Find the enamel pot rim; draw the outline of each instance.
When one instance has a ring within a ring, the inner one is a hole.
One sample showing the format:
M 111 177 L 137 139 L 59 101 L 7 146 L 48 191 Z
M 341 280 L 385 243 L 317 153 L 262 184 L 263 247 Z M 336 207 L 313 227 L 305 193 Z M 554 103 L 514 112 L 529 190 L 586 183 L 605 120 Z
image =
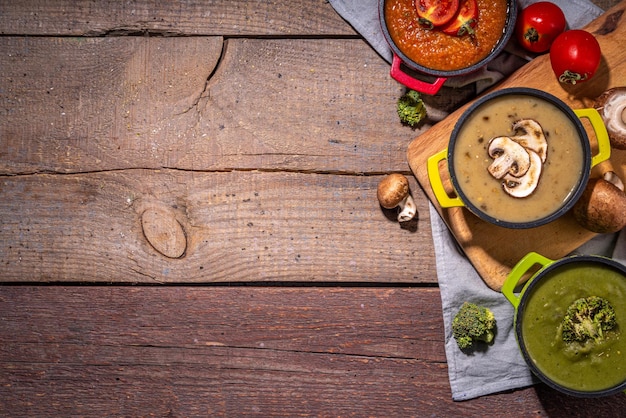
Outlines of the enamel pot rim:
M 592 158 L 591 149 L 587 133 L 579 118 L 568 105 L 553 95 L 537 89 L 522 87 L 512 87 L 492 92 L 482 97 L 472 104 L 460 117 L 453 129 L 448 146 L 448 169 L 451 181 L 457 194 L 467 208 L 478 217 L 492 224 L 513 229 L 527 229 L 544 225 L 557 219 L 571 209 L 584 191 L 591 173 L 591 162 Z M 528 95 L 542 99 L 554 105 L 564 113 L 574 124 L 579 136 L 584 158 L 581 176 L 574 190 L 559 209 L 550 214 L 532 221 L 518 222 L 504 221 L 491 216 L 483 211 L 468 199 L 455 173 L 454 166 L 454 149 L 459 132 L 466 121 L 476 109 L 490 100 L 507 95 Z
M 489 62 L 493 60 L 506 46 L 509 40 L 514 32 L 518 6 L 516 0 L 507 0 L 507 17 L 503 33 L 500 39 L 492 51 L 480 61 L 462 69 L 448 71 L 432 69 L 417 63 L 403 53 L 394 42 L 390 34 L 386 23 L 385 16 L 384 6 L 387 0 L 379 0 L 379 19 L 381 28 L 385 39 L 392 50 L 406 66 L 423 74 L 438 77 L 453 77 L 465 75 L 473 72 L 483 67 Z
M 595 255 L 574 255 L 554 261 L 543 267 L 530 278 L 527 285 L 523 289 L 520 295 L 519 305 L 515 308 L 514 325 L 515 333 L 519 348 L 525 361 L 535 376 L 550 387 L 568 395 L 579 397 L 599 397 L 612 395 L 626 390 L 626 379 L 621 383 L 611 388 L 595 391 L 584 391 L 574 390 L 563 386 L 549 379 L 536 365 L 530 357 L 527 351 L 522 332 L 522 316 L 521 314 L 527 305 L 532 302 L 533 290 L 537 286 L 552 272 L 572 264 L 597 264 L 609 267 L 617 271 L 623 275 L 626 281 L 626 266 L 623 265 L 609 258 Z

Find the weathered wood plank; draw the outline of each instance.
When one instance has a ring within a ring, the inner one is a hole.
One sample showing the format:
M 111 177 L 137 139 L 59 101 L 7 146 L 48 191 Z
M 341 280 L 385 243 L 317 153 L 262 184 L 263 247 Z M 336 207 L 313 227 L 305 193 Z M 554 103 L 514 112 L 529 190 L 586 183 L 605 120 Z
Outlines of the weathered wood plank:
M 71 175 L 49 174 L 12 176 L 1 178 L 0 186 L 0 281 L 146 282 L 150 283 L 179 282 L 278 281 L 307 282 L 437 282 L 427 202 L 415 180 L 410 180 L 418 203 L 419 219 L 402 229 L 394 218 L 395 212 L 381 209 L 376 198 L 376 189 L 380 176 L 247 172 L 225 172 L 209 173 L 178 170 L 125 170 Z M 161 244 L 174 241 L 184 233 L 182 256 L 176 257 L 154 241 L 159 233 L 163 234 Z M 153 238 L 152 244 L 146 239 L 145 222 L 156 222 L 158 229 L 147 235 Z
M 0 35 L 59 35 L 88 36 L 119 35 L 149 32 L 169 36 L 198 35 L 253 36 L 265 35 L 280 36 L 308 35 L 357 36 L 356 32 L 338 16 L 328 1 L 319 0 L 294 3 L 293 1 L 233 0 L 204 1 L 200 0 L 164 1 L 135 0 L 130 2 L 122 2 L 111 0 L 90 1 L 86 0 L 24 0 L 18 1 L 0 0 Z M 597 5 L 606 10 L 620 1 L 618 0 L 591 0 Z
M 387 64 L 361 40 L 303 40 L 231 39 L 224 46 L 220 37 L 166 38 L 136 37 L 98 38 L 7 38 L 0 43 L 0 173 L 13 174 L 39 172 L 81 172 L 133 168 L 175 168 L 189 170 L 259 169 L 354 173 L 409 172 L 405 149 L 413 138 L 428 127 L 427 123 L 417 132 L 399 123 L 394 104 L 404 89 L 389 77 Z M 444 96 L 430 99 L 442 103 L 449 99 Z
M 558 412 L 557 416 L 617 416 L 626 406 L 626 396 L 617 396 L 594 400 L 575 400 L 542 386 L 460 403 L 451 401 L 443 344 L 443 327 L 438 289 L 330 288 L 191 287 L 4 286 L 0 288 L 0 410 L 13 416 L 97 416 L 105 412 L 109 415 L 142 416 L 252 415 L 257 416 L 484 416 L 487 410 L 490 416 L 536 416 Z
M 151 38 L 56 38 L 34 39 L 9 37 L 1 39 L 0 48 L 2 55 L 2 97 L 0 132 L 3 172 L 64 171 L 90 171 L 109 168 L 120 168 L 120 164 L 112 161 L 128 162 L 130 158 L 136 166 L 152 166 L 156 154 L 170 159 L 169 146 L 179 137 L 177 130 L 186 131 L 194 119 L 192 109 L 203 92 L 208 78 L 218 62 L 223 44 L 222 37 L 157 39 Z M 175 118 L 181 114 L 184 121 L 168 130 L 169 118 Z M 160 160 L 159 165 L 167 166 L 167 161 Z
M 289 36 L 300 35 L 331 35 L 354 36 L 356 32 L 341 19 L 327 1 L 321 0 L 294 3 L 293 1 L 233 0 L 204 1 L 200 0 L 166 1 L 137 0 L 121 2 L 113 0 L 90 1 L 86 0 L 24 0 L 18 1 L 0 0 L 0 34 L 11 35 L 64 35 L 85 36 L 119 35 L 148 32 L 170 36 L 191 35 L 221 35 L 238 36 L 271 35 Z

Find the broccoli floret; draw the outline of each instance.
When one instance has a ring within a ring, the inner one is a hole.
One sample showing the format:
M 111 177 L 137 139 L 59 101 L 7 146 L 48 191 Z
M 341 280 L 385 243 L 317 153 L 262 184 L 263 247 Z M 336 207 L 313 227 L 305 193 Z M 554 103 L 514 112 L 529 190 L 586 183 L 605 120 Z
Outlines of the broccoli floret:
M 463 350 L 470 348 L 478 341 L 482 341 L 488 343 L 492 343 L 495 336 L 496 320 L 494 314 L 489 309 L 470 302 L 464 302 L 460 309 L 453 319 L 452 326 L 453 335 L 459 347 Z
M 399 98 L 397 104 L 397 112 L 400 118 L 401 122 L 410 126 L 414 127 L 426 117 L 426 108 L 418 92 L 413 90 L 410 90 Z
M 606 299 L 596 296 L 590 296 L 585 298 L 581 298 L 573 302 L 568 308 L 562 322 L 562 338 L 565 343 L 570 343 L 574 342 L 585 343 L 591 340 L 598 342 L 604 338 L 604 332 L 613 329 L 617 325 L 615 311 L 611 304 Z

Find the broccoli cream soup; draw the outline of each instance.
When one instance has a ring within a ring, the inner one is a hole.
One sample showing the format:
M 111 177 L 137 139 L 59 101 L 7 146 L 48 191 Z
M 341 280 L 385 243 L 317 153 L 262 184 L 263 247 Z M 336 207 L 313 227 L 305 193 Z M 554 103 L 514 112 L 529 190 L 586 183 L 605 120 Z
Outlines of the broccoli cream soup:
M 616 387 L 626 381 L 626 337 L 623 333 L 626 328 L 626 278 L 616 269 L 604 264 L 585 262 L 573 262 L 551 270 L 531 290 L 531 294 L 527 295 L 527 303 L 520 314 L 522 342 L 533 364 L 550 380 L 566 388 L 577 391 L 589 392 L 605 390 Z M 596 343 L 590 341 L 584 345 L 564 342 L 559 329 L 568 308 L 574 301 L 591 296 L 598 296 L 609 301 L 615 312 L 616 325 L 614 329 L 604 332 L 603 338 Z
M 481 104 L 469 115 L 458 131 L 451 155 L 451 167 L 464 201 L 472 204 L 487 215 L 501 221 L 521 223 L 542 219 L 558 211 L 571 194 L 577 189 L 582 176 L 586 157 L 577 127 L 561 109 L 542 98 L 524 94 L 509 94 L 496 97 Z

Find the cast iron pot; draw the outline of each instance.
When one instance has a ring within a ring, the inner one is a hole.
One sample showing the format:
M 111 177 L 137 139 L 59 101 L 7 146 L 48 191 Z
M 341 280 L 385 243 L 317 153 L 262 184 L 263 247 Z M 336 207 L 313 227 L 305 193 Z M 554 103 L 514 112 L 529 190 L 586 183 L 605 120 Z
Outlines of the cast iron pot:
M 443 71 L 432 69 L 422 65 L 418 64 L 404 54 L 397 46 L 392 39 L 386 24 L 384 7 L 386 0 L 379 0 L 379 19 L 383 34 L 392 51 L 393 56 L 390 74 L 392 78 L 409 88 L 422 93 L 432 95 L 436 94 L 440 89 L 448 78 L 466 75 L 478 70 L 485 66 L 501 52 L 514 32 L 517 13 L 517 0 L 507 0 L 507 17 L 504 30 L 499 41 L 492 51 L 486 57 L 474 64 L 462 69 L 451 71 Z M 409 68 L 413 70 L 426 75 L 435 77 L 433 82 L 420 80 L 408 74 L 402 70 L 401 64 L 405 65 Z
M 533 360 L 529 354 L 523 331 L 523 313 L 530 305 L 539 303 L 543 306 L 546 302 L 540 298 L 533 298 L 535 288 L 554 277 L 554 273 L 561 272 L 565 269 L 575 268 L 583 266 L 595 268 L 608 268 L 621 275 L 623 280 L 626 281 L 626 267 L 611 259 L 599 256 L 583 255 L 571 256 L 554 261 L 532 251 L 521 259 L 508 276 L 503 285 L 502 292 L 515 309 L 514 326 L 517 341 L 524 359 L 534 375 L 549 386 L 568 395 L 579 397 L 596 397 L 612 395 L 622 391 L 626 391 L 626 380 L 607 389 L 592 391 L 585 391 L 569 388 L 550 379 L 542 369 L 542 365 Z M 536 264 L 540 266 L 539 270 L 526 281 L 519 294 L 514 293 L 516 289 Z M 626 324 L 618 324 L 622 332 L 626 332 Z M 614 360 L 623 362 L 624 358 Z M 546 346 L 550 345 L 551 341 L 547 341 Z M 589 364 L 589 368 L 596 366 Z M 618 319 L 621 313 L 617 312 Z
M 520 87 L 515 87 L 495 91 L 482 97 L 472 104 L 460 117 L 452 131 L 448 147 L 428 158 L 427 169 L 429 180 L 434 194 L 437 201 L 442 208 L 460 207 L 464 206 L 471 212 L 480 218 L 495 225 L 515 229 L 524 229 L 537 227 L 546 224 L 555 220 L 571 209 L 583 192 L 588 182 L 591 168 L 610 157 L 611 148 L 606 128 L 599 113 L 593 108 L 573 110 L 558 98 L 548 93 L 535 89 Z M 581 176 L 574 191 L 568 197 L 560 208 L 547 216 L 528 222 L 511 222 L 495 218 L 486 213 L 468 199 L 455 173 L 454 166 L 454 148 L 460 130 L 473 111 L 488 101 L 506 95 L 530 95 L 544 100 L 554 105 L 565 114 L 574 124 L 579 135 L 584 157 L 584 164 Z M 448 171 L 457 197 L 450 197 L 445 190 L 439 169 L 439 163 L 447 159 Z M 579 118 L 587 118 L 593 127 L 598 145 L 598 153 L 592 157 L 588 136 Z

